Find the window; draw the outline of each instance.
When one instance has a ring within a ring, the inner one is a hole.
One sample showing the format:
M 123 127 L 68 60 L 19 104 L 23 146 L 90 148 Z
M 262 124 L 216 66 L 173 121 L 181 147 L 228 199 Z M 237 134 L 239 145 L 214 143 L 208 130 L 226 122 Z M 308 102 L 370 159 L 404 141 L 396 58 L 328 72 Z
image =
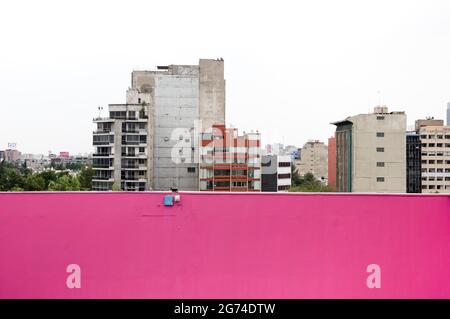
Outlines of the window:
M 188 167 L 187 170 L 188 173 L 195 173 L 196 169 L 195 167 Z
M 145 153 L 145 148 L 143 147 L 139 147 L 139 153 Z
M 289 162 L 280 162 L 278 166 L 281 167 L 290 167 L 291 165 L 291 163 Z
M 383 116 L 377 116 L 377 120 L 383 120 L 386 118 Z
M 384 137 L 384 132 L 377 132 L 376 135 L 378 137 Z
M 377 162 L 376 165 L 378 167 L 385 167 L 385 162 Z
M 384 152 L 384 147 L 377 147 L 376 150 L 378 152 Z
M 377 177 L 376 181 L 379 182 L 384 182 L 385 180 L 385 178 L 383 177 Z
M 427 135 L 421 135 L 420 138 L 422 139 L 426 139 L 427 137 Z
M 289 173 L 285 173 L 287 174 L 278 174 L 278 179 L 283 179 L 290 178 L 291 176 L 291 174 Z

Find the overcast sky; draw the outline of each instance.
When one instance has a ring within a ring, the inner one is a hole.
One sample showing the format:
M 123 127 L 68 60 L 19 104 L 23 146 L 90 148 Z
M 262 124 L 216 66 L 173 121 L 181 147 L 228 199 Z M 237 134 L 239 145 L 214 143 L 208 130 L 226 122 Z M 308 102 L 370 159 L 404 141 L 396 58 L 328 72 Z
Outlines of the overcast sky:
M 130 74 L 133 69 L 153 69 L 156 65 L 179 64 L 197 64 L 199 58 L 224 58 L 226 81 L 226 120 L 242 131 L 254 129 L 262 133 L 263 143 L 283 142 L 300 146 L 309 139 L 325 140 L 333 134 L 334 127 L 328 123 L 359 113 L 366 113 L 382 100 L 391 110 L 406 111 L 409 125 L 418 117 L 433 116 L 444 119 L 446 104 L 450 99 L 450 1 L 395 1 L 334 0 L 294 1 L 131 1 L 24 1 L 1 1 L 0 10 L 0 149 L 6 148 L 8 142 L 16 142 L 20 151 L 27 153 L 41 153 L 65 151 L 80 153 L 92 151 L 92 118 L 98 114 L 97 106 L 125 102 L 125 93 L 130 84 Z

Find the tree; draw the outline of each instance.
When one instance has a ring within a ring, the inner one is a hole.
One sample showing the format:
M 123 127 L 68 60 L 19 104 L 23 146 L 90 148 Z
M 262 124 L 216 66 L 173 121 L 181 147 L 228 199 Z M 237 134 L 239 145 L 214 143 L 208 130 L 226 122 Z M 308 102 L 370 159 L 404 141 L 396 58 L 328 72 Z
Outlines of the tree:
M 85 166 L 83 167 L 82 167 L 80 172 L 78 176 L 79 181 L 81 190 L 83 190 L 88 191 L 92 189 L 92 178 L 94 174 L 94 172 L 91 166 Z
M 120 191 L 121 189 L 119 184 L 115 183 L 113 183 L 112 187 L 112 191 Z
M 72 176 L 68 174 L 61 174 L 59 175 L 56 181 L 51 181 L 48 188 L 49 191 L 79 191 L 80 189 L 80 183 L 77 177 L 76 176 Z
M 48 189 L 50 182 L 54 182 L 56 181 L 58 177 L 56 173 L 54 171 L 50 170 L 39 173 L 39 175 L 43 178 L 44 182 L 44 190 L 48 190 Z
M 15 188 L 23 188 L 24 179 L 19 169 L 11 163 L 4 161 L 0 162 L 0 191 L 10 191 Z
M 309 173 L 308 173 L 303 176 L 297 176 L 296 181 L 296 185 L 294 182 L 292 187 L 288 190 L 291 192 L 331 192 L 332 190 L 329 186 L 323 185 L 320 181 L 315 178 L 313 174 Z
M 26 176 L 25 178 L 24 185 L 24 190 L 27 191 L 43 191 L 47 190 L 45 178 L 40 174 L 36 173 L 35 174 L 31 174 Z

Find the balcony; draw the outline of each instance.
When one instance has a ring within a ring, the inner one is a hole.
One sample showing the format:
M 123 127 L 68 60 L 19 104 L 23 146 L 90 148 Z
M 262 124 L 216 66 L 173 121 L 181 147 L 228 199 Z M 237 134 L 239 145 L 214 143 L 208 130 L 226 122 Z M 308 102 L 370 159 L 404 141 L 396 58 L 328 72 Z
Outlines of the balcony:
M 114 155 L 115 154 L 105 153 L 95 153 L 91 156 L 96 157 L 113 157 Z
M 115 180 L 111 177 L 107 176 L 93 176 L 92 179 L 94 181 L 113 181 Z
M 113 133 L 111 129 L 106 130 L 106 129 L 102 130 L 97 130 L 93 131 L 93 134 L 111 134 Z

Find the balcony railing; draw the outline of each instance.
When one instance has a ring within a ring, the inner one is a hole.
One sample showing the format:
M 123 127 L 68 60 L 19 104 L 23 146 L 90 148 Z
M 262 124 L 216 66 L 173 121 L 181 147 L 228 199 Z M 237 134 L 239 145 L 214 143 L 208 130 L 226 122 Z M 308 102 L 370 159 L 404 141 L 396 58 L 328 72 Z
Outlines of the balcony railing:
M 110 176 L 93 176 L 92 179 L 95 180 L 109 180 L 113 178 Z
M 113 154 L 107 153 L 95 153 L 94 152 L 93 157 L 106 157 L 113 156 Z

